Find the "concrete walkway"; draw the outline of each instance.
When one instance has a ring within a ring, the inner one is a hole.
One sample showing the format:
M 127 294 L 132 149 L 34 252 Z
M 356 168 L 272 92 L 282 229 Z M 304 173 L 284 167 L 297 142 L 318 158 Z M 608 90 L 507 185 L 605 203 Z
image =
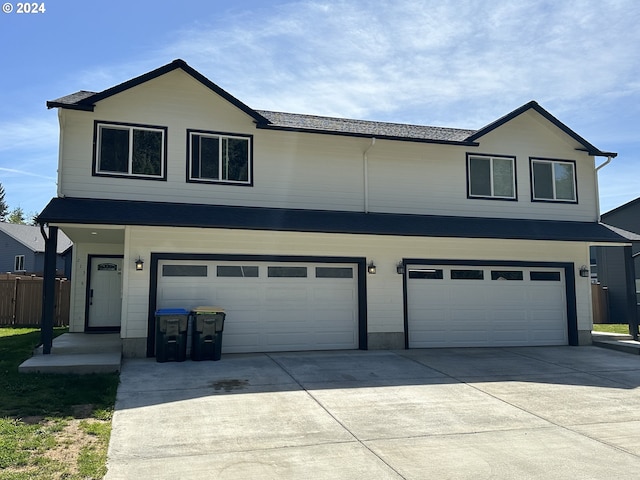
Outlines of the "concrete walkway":
M 541 347 L 529 348 L 326 352 L 226 355 L 218 362 L 157 363 L 152 359 L 126 360 L 123 365 L 109 452 L 107 480 L 128 479 L 481 479 L 637 479 L 640 471 L 640 357 L 596 347 Z

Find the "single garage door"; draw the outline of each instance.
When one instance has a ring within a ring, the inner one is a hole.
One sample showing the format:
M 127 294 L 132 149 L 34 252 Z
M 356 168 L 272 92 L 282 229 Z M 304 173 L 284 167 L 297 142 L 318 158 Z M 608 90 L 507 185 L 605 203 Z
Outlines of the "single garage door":
M 410 348 L 492 346 L 563 345 L 568 344 L 566 298 L 564 270 L 551 268 L 512 268 L 488 266 L 415 265 L 406 267 L 407 283 L 408 339 Z
M 158 266 L 157 308 L 181 307 L 190 309 L 202 305 L 214 305 L 224 308 L 227 313 L 223 338 L 223 353 L 313 350 L 350 349 L 358 348 L 358 270 L 356 264 L 267 262 L 181 261 L 161 260 Z

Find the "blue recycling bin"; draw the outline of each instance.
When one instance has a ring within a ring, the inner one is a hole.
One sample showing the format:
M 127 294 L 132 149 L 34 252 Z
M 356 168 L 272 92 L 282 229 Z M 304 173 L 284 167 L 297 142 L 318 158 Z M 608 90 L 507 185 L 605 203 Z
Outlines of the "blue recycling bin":
M 166 308 L 155 311 L 156 325 L 156 340 L 155 344 L 156 358 L 156 362 L 161 362 L 174 361 L 181 362 L 186 360 L 187 335 L 189 316 L 190 314 L 188 310 L 181 308 Z
M 193 318 L 193 324 L 191 354 L 191 359 L 195 361 L 208 360 L 212 360 L 217 361 L 221 359 L 222 336 L 223 332 L 225 317 L 226 315 L 224 309 L 217 307 L 200 306 L 192 310 Z

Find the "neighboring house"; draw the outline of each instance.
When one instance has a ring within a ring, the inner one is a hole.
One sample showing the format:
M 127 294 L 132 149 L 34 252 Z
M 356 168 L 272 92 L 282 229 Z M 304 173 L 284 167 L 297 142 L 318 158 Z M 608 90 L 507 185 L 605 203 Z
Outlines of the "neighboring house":
M 83 91 L 46 103 L 58 111 L 61 134 L 58 193 L 39 217 L 40 222 L 61 228 L 74 242 L 71 331 L 120 329 L 125 355 L 154 355 L 155 309 L 215 305 L 227 309 L 222 352 L 396 348 L 589 344 L 592 320 L 588 272 L 590 244 L 627 244 L 624 238 L 598 222 L 595 157 L 615 157 L 591 144 L 532 101 L 479 130 L 406 125 L 254 110 L 178 60 L 100 93 Z
M 640 306 L 640 241 L 634 241 L 631 247 L 635 274 L 635 291 L 629 292 L 625 266 L 628 261 L 628 256 L 621 247 L 594 247 L 595 258 L 597 267 L 597 279 L 600 284 L 608 288 L 609 322 L 614 323 L 629 323 L 629 316 L 628 297 L 631 296 L 636 303 Z M 640 238 L 640 198 L 638 198 L 601 215 L 601 219 L 603 223 L 637 234 Z
M 42 275 L 44 268 L 44 258 L 45 242 L 38 226 L 25 225 L 0 222 L 0 273 L 29 274 Z M 71 274 L 72 242 L 63 232 L 58 231 L 56 270 L 57 275 L 69 278 Z

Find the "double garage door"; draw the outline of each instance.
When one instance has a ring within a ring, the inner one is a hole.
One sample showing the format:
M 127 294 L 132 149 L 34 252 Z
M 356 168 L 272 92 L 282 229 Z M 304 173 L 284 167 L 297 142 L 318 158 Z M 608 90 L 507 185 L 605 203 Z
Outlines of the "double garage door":
M 410 348 L 490 346 L 563 345 L 568 344 L 567 319 L 567 306 L 564 269 L 500 267 L 492 266 L 410 265 L 406 268 L 408 344 Z
M 177 307 L 190 309 L 202 305 L 216 305 L 227 311 L 222 350 L 229 353 L 310 350 L 359 349 L 359 326 L 358 289 L 358 264 L 191 260 L 160 260 L 158 266 L 157 293 L 156 302 L 157 308 Z M 564 345 L 568 344 L 566 282 L 564 268 L 443 265 L 407 265 L 405 269 L 407 332 L 409 348 L 547 345 Z
M 214 305 L 224 308 L 227 314 L 223 336 L 223 352 L 230 353 L 311 350 L 358 349 L 358 269 L 356 264 L 269 262 L 182 261 L 162 260 L 158 266 L 157 308 L 190 308 Z

